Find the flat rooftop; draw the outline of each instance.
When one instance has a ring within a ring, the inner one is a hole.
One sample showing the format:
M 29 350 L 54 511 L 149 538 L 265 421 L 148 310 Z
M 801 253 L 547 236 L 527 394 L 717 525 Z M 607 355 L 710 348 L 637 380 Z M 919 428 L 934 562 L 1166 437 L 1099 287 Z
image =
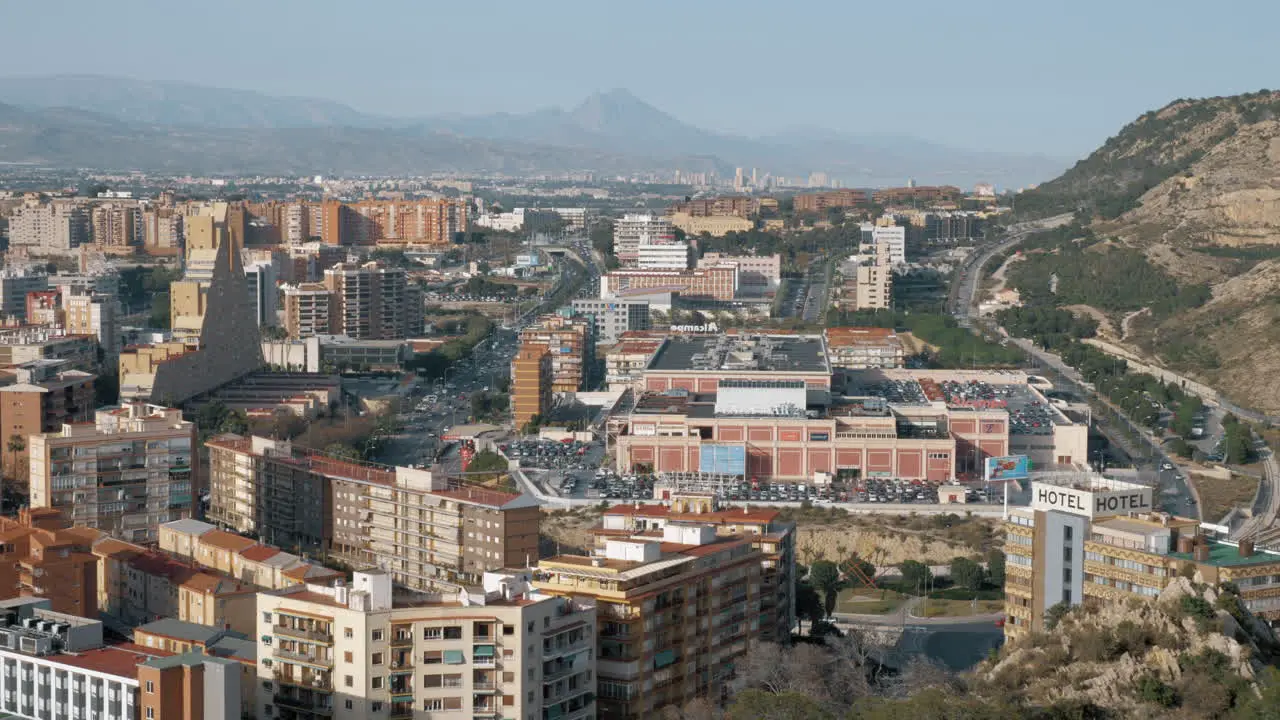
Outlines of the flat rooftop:
M 715 336 L 675 336 L 668 339 L 651 361 L 647 369 L 659 371 L 704 371 L 708 372 L 733 371 L 830 373 L 825 342 L 820 336 L 784 336 L 780 335 L 736 336 L 719 335 Z
M 1256 549 L 1251 556 L 1241 556 L 1238 546 L 1213 540 L 1204 540 L 1205 545 L 1209 548 L 1209 558 L 1205 561 L 1196 561 L 1191 553 L 1169 553 L 1169 557 L 1194 562 L 1200 562 L 1218 567 L 1226 567 L 1271 564 L 1280 564 L 1280 555 Z

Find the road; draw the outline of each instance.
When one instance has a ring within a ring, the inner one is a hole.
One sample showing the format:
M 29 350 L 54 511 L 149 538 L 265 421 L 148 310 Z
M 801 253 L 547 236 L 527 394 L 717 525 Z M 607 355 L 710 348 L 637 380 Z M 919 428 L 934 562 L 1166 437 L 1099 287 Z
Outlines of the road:
M 972 317 L 977 315 L 978 292 L 982 279 L 982 269 L 995 255 L 1006 251 L 1019 243 L 1032 233 L 1061 226 L 1071 221 L 1073 215 L 1069 213 L 1039 220 L 1020 223 L 1010 226 L 1006 238 L 995 244 L 981 249 L 971 254 L 957 270 L 959 282 L 953 284 L 948 300 L 948 311 L 964 326 L 968 326 Z

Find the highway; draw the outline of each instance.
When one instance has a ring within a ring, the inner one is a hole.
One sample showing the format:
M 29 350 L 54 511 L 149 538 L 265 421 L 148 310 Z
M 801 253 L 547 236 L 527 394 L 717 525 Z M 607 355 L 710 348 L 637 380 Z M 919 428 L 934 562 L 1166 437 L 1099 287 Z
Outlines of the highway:
M 977 316 L 978 292 L 982 278 L 982 270 L 993 256 L 1006 251 L 1019 243 L 1032 233 L 1061 226 L 1070 222 L 1073 215 L 1069 213 L 1048 218 L 1010 225 L 1007 236 L 1002 240 L 988 247 L 979 249 L 974 253 L 957 269 L 959 282 L 953 284 L 948 300 L 948 311 L 964 326 L 969 326 L 972 318 Z

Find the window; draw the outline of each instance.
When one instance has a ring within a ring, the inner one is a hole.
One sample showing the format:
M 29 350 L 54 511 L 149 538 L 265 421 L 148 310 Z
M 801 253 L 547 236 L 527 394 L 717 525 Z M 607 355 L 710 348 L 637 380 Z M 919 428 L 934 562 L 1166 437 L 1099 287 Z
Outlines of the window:
M 423 637 L 426 640 L 437 640 L 443 637 L 442 628 L 436 627 L 424 628 Z
M 1064 526 L 1063 531 L 1063 536 L 1064 542 L 1071 541 L 1073 537 L 1073 528 L 1070 526 Z
M 1062 603 L 1066 605 L 1071 605 L 1071 594 L 1070 589 L 1064 588 L 1062 596 Z
M 383 665 L 383 653 L 379 652 L 372 653 L 372 665 Z
M 344 663 L 353 663 L 353 653 L 350 651 L 344 651 Z
M 262 612 L 262 621 L 269 624 L 272 623 L 272 616 L 271 612 Z
M 1072 572 L 1071 568 L 1063 568 L 1063 583 L 1071 583 L 1072 579 Z
M 371 688 L 377 690 L 383 687 L 383 676 L 375 676 L 371 678 Z
M 515 631 L 514 626 L 510 625 L 503 625 L 503 636 L 510 636 L 514 635 Z
M 148 694 L 154 694 L 155 691 L 154 682 L 148 679 L 145 684 L 145 692 Z
M 154 720 L 155 716 L 154 708 L 148 706 L 145 710 L 145 717 L 149 720 Z
M 440 711 L 444 710 L 444 700 L 441 698 L 429 698 L 424 701 L 423 709 L 427 711 Z
M 383 703 L 379 701 L 372 702 L 372 708 L 371 708 L 373 712 L 381 712 Z
M 1072 560 L 1072 547 L 1063 547 L 1063 558 L 1064 562 L 1070 563 Z
M 379 642 L 383 640 L 384 633 L 382 629 L 378 629 L 372 631 L 371 637 L 373 642 Z
M 353 709 L 353 701 L 350 699 L 348 699 L 344 701 L 344 705 L 345 709 L 349 710 Z
M 462 639 L 462 627 L 458 626 L 443 627 L 443 638 L 447 640 L 457 640 Z
M 353 687 L 353 676 L 349 675 L 344 675 L 344 687 Z
M 353 630 L 348 627 L 344 629 L 344 639 L 353 639 Z

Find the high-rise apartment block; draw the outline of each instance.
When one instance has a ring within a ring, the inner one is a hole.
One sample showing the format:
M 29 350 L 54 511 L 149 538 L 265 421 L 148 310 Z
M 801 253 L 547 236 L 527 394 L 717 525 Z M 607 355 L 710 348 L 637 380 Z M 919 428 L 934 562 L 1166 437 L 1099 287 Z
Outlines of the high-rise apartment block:
M 66 422 L 59 431 L 29 436 L 31 506 L 61 509 L 71 520 L 128 541 L 141 543 L 156 542 L 160 524 L 192 516 L 198 487 L 194 467 L 195 424 L 183 420 L 181 410 L 133 402 L 120 407 L 98 410 L 94 424 Z
M 651 327 L 650 303 L 646 300 L 598 299 L 579 299 L 570 301 L 574 313 L 593 318 L 596 339 L 598 344 L 613 344 L 619 341 L 625 332 L 648 331 Z
M 176 255 L 183 245 L 183 215 L 174 208 L 168 207 L 148 208 L 142 212 L 143 238 L 144 249 L 149 253 L 160 255 Z
M 614 222 L 613 237 L 613 247 L 614 253 L 623 267 L 634 267 L 639 259 L 639 248 L 642 243 L 666 243 L 673 242 L 675 238 L 670 220 L 660 215 L 628 213 Z
M 552 404 L 552 384 L 553 378 L 551 356 L 544 344 L 532 343 L 522 344 L 512 361 L 511 372 L 511 407 L 515 428 L 519 431 L 535 418 L 544 418 Z
M 45 201 L 38 198 L 28 197 L 23 205 L 15 210 L 9 221 L 9 247 L 22 247 L 42 251 L 67 251 L 91 242 L 89 215 L 84 206 L 74 201 L 61 200 Z
M 445 479 L 429 471 L 351 462 L 292 447 L 287 441 L 224 435 L 206 442 L 210 455 L 210 504 L 207 519 L 233 531 L 262 538 L 275 545 L 310 553 L 325 552 L 354 566 L 377 566 L 389 571 L 398 585 L 418 589 L 477 582 L 483 572 L 502 568 L 526 566 L 538 557 L 537 541 L 540 516 L 536 501 L 530 497 L 481 488 L 451 486 Z
M 31 449 L 33 435 L 60 430 L 67 423 L 85 423 L 92 418 L 94 406 L 94 375 L 78 370 L 58 370 L 59 364 L 34 363 L 29 367 L 18 367 L 14 371 L 16 382 L 0 388 L 0 436 L 5 438 L 2 453 L 4 476 L 24 480 L 27 476 L 27 462 Z
M 610 539 L 624 538 L 628 532 L 635 539 L 644 540 L 647 533 L 663 532 L 668 523 L 692 523 L 712 526 L 718 535 L 741 535 L 752 539 L 753 548 L 761 552 L 760 635 L 763 640 L 787 644 L 796 623 L 795 594 L 795 524 L 782 521 L 778 510 L 766 508 L 723 508 L 718 505 L 714 493 L 676 492 L 663 504 L 619 504 L 605 511 L 599 528 L 593 531 L 596 552 L 605 552 Z
M 533 586 L 544 593 L 594 601 L 599 624 L 597 639 L 599 716 L 622 720 L 641 720 L 658 716 L 664 706 L 680 707 L 700 696 L 719 701 L 734 676 L 734 667 L 761 637 L 762 553 L 753 546 L 753 540 L 747 535 L 719 535 L 713 525 L 669 521 L 650 535 L 634 538 L 628 530 L 604 542 L 604 551 L 591 556 L 563 555 L 540 561 Z M 773 624 L 772 614 L 764 624 Z
M 259 717 L 355 719 L 441 717 L 582 720 L 597 717 L 594 640 L 597 620 L 592 603 L 532 593 L 525 573 L 486 574 L 483 589 L 401 598 L 394 595 L 391 575 L 381 571 L 356 571 L 349 587 L 300 586 L 259 595 Z
M 521 345 L 532 344 L 544 346 L 551 357 L 553 392 L 577 392 L 587 388 L 591 369 L 595 359 L 594 321 L 590 318 L 578 315 L 554 314 L 542 316 L 533 324 L 523 330 L 520 337 Z
M 117 319 L 118 302 L 115 297 L 77 289 L 62 294 L 63 319 L 67 332 L 78 335 L 91 335 L 96 338 L 110 364 L 119 356 L 121 349 L 121 334 Z
M 300 339 L 333 333 L 332 295 L 327 287 L 320 283 L 302 283 L 295 286 L 287 286 L 283 287 L 284 311 L 284 326 L 289 338 Z
M 90 218 L 94 245 L 102 247 L 121 248 L 130 247 L 142 244 L 143 234 L 140 211 L 136 203 L 114 202 L 94 204 L 90 211 Z
M 1043 630 L 1046 611 L 1055 605 L 1107 604 L 1158 596 L 1173 579 L 1181 576 L 1212 585 L 1229 581 L 1238 585 L 1246 608 L 1270 622 L 1280 617 L 1280 553 L 1256 549 L 1249 538 L 1234 542 L 1218 538 L 1196 520 L 1156 511 L 1152 486 L 1082 473 L 1052 481 L 1033 481 L 1030 507 L 1011 509 L 1005 522 L 1006 582 L 1006 636 L 1013 638 Z
M 860 228 L 862 238 L 859 247 L 859 254 L 871 257 L 885 256 L 890 266 L 898 266 L 906 263 L 906 228 L 901 226 L 865 223 Z
M 273 262 L 258 261 L 244 265 L 247 292 L 250 306 L 259 327 L 268 327 L 277 325 L 276 311 L 277 307 L 277 273 Z
M 673 240 L 667 241 L 657 241 L 645 238 L 638 244 L 635 267 L 642 269 L 673 270 L 686 270 L 689 265 L 690 248 L 688 243 Z
M 391 268 L 376 262 L 362 264 L 343 263 L 326 270 L 324 284 L 333 296 L 330 305 L 330 322 L 334 332 L 357 339 L 398 339 L 422 335 L 424 323 L 422 296 L 419 287 L 408 279 L 403 268 Z
M 367 200 L 351 203 L 329 200 L 322 202 L 320 233 L 314 226 L 310 228 L 311 235 L 319 235 L 327 245 L 418 244 L 439 245 L 452 243 L 456 235 L 468 231 L 468 203 L 464 200 L 441 198 L 412 200 Z

